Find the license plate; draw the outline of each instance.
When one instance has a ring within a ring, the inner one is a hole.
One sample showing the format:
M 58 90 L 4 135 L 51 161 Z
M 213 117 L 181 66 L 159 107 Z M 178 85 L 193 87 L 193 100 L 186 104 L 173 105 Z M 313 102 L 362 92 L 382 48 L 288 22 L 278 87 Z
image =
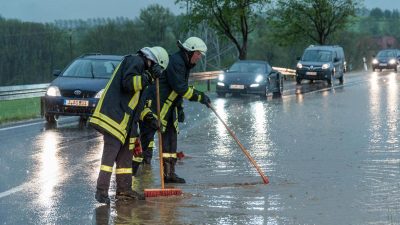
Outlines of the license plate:
M 230 85 L 230 89 L 244 89 L 244 85 L 236 85 L 232 84 L 234 85 Z
M 307 72 L 306 71 L 306 75 L 317 75 L 317 72 L 313 71 L 315 72 L 309 72 L 311 71 Z
M 385 63 L 380 63 L 379 66 L 387 66 L 387 64 Z
M 87 107 L 89 105 L 89 101 L 85 100 L 65 100 L 64 103 L 64 105 L 69 106 L 76 106 Z

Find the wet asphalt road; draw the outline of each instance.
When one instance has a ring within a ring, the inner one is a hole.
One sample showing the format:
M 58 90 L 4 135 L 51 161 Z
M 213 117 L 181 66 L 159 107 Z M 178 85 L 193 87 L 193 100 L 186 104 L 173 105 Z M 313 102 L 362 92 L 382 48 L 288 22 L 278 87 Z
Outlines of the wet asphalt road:
M 178 151 L 183 151 L 187 156 L 177 164 L 177 173 L 186 179 L 187 184 L 176 186 L 183 190 L 184 195 L 179 197 L 155 198 L 128 203 L 114 202 L 109 206 L 98 204 L 93 198 L 102 149 L 102 137 L 94 130 L 78 123 L 76 118 L 63 118 L 56 127 L 47 126 L 41 119 L 0 127 L 0 224 L 400 224 L 400 200 L 399 95 L 400 75 L 387 71 L 379 73 L 364 72 L 348 73 L 344 84 L 330 88 L 325 82 L 297 85 L 292 81 L 285 82 L 285 91 L 282 98 L 270 98 L 263 100 L 256 96 L 216 98 L 215 94 L 211 94 L 213 104 L 219 113 L 270 179 L 270 184 L 264 185 L 258 174 L 211 110 L 197 103 L 186 102 L 186 123 L 182 124 L 179 138 Z M 151 167 L 142 167 L 139 188 L 159 188 L 158 158 L 154 157 Z M 113 187 L 110 192 L 111 197 L 115 194 Z

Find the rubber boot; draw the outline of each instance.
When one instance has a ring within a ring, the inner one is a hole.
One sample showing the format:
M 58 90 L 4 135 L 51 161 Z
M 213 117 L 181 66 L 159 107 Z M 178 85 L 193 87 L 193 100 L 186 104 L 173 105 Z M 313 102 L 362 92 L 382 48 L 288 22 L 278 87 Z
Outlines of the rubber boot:
M 110 199 L 108 195 L 108 191 L 106 190 L 102 190 L 98 189 L 96 190 L 95 199 L 100 203 L 104 203 L 108 205 L 109 203 L 110 205 Z
M 136 192 L 136 191 L 131 190 L 127 190 L 125 191 L 117 191 L 116 194 L 116 199 L 119 200 L 123 201 L 140 200 L 145 200 L 145 198 L 144 194 Z
M 167 158 L 164 162 L 165 176 L 165 180 L 164 178 L 165 183 L 186 183 L 184 179 L 177 176 L 177 175 L 175 172 L 175 168 L 176 160 L 178 159 L 171 158 Z

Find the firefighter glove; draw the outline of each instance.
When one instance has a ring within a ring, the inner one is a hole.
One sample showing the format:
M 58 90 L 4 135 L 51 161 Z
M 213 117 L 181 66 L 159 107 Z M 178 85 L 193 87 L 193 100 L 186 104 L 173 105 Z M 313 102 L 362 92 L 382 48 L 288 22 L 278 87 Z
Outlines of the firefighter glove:
M 159 128 L 158 124 L 158 120 L 151 114 L 153 113 L 148 113 L 144 118 L 145 123 L 150 127 L 155 130 L 158 130 Z
M 151 67 L 150 67 L 149 71 L 153 79 L 156 79 L 160 77 L 163 72 L 163 68 L 158 64 L 156 63 Z
M 208 108 L 211 103 L 211 100 L 210 99 L 206 94 L 202 93 L 201 92 L 201 96 L 200 103 L 201 103 L 207 106 Z
M 141 145 L 140 140 L 139 138 L 136 138 L 135 143 L 134 142 L 135 146 L 133 150 L 133 155 L 136 157 L 141 157 L 142 155 L 142 149 Z

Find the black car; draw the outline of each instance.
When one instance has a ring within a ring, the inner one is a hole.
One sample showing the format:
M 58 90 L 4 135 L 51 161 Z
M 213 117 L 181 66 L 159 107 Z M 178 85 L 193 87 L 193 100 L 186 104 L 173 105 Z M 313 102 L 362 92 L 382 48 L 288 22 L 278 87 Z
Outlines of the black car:
M 103 91 L 114 70 L 122 60 L 123 56 L 113 55 L 91 54 L 87 54 L 77 58 L 68 66 L 63 71 L 59 70 L 54 70 L 53 74 L 58 77 L 50 84 L 46 92 L 45 96 L 42 97 L 41 102 L 42 116 L 44 116 L 47 122 L 51 123 L 56 121 L 60 115 L 71 116 L 80 116 L 82 120 L 86 121 L 91 114 L 92 114 Z
M 381 71 L 383 70 L 381 69 L 392 69 L 397 72 L 399 64 L 400 56 L 400 50 L 396 49 L 386 49 L 378 52 L 376 56 L 372 61 L 372 69 L 374 72 L 377 68 Z
M 238 94 L 256 94 L 262 97 L 266 97 L 268 93 L 272 93 L 275 95 L 281 95 L 283 90 L 283 76 L 277 71 L 273 70 L 271 66 L 265 61 L 255 60 L 239 60 L 232 65 L 228 70 L 223 73 L 219 75 L 218 80 L 216 87 L 216 91 L 219 97 L 224 97 L 227 93 Z

